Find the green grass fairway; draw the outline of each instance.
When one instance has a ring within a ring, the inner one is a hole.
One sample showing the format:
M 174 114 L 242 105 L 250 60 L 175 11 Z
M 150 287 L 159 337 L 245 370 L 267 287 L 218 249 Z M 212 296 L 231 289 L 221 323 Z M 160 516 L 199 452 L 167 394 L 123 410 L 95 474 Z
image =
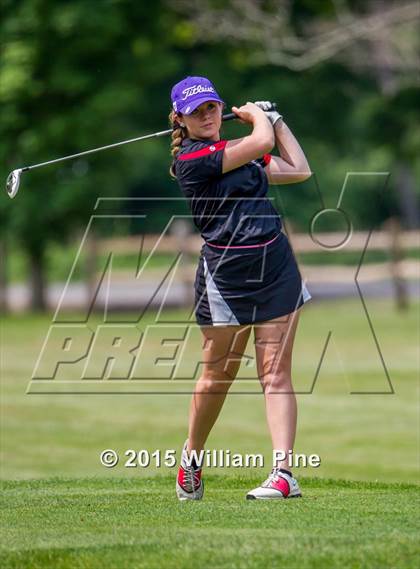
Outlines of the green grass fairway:
M 7 316 L 1 324 L 1 476 L 3 480 L 2 547 L 1 568 L 102 569 L 204 568 L 371 569 L 418 567 L 415 526 L 418 516 L 419 475 L 418 452 L 418 361 L 419 303 L 412 303 L 409 312 L 399 313 L 388 300 L 366 299 L 366 306 L 393 388 L 391 392 L 360 300 L 309 303 L 302 311 L 294 349 L 293 374 L 299 412 L 295 452 L 321 456 L 321 467 L 293 469 L 305 496 L 301 499 L 272 502 L 245 501 L 245 493 L 265 479 L 271 467 L 271 444 L 264 411 L 264 402 L 253 367 L 240 366 L 238 386 L 234 385 L 208 441 L 207 449 L 228 449 L 233 453 L 261 453 L 265 459 L 265 468 L 205 468 L 205 500 L 201 503 L 178 503 L 174 492 L 175 468 L 164 467 L 124 468 L 124 450 L 175 450 L 177 462 L 186 435 L 190 394 L 108 394 L 104 392 L 115 380 L 98 381 L 96 394 L 27 393 L 35 363 L 52 320 L 47 316 Z M 103 449 L 115 449 L 121 462 L 110 470 L 100 465 L 99 455 Z M 314 389 L 310 390 L 326 338 L 331 330 L 331 338 Z M 198 335 L 186 354 L 187 363 L 195 362 L 201 348 Z M 159 347 L 157 337 L 144 363 L 148 366 Z M 80 385 L 77 365 L 66 373 Z M 106 346 L 98 346 L 98 363 L 108 354 Z M 253 387 L 255 392 L 243 396 L 234 390 Z M 165 312 L 168 320 L 182 317 L 182 312 Z M 246 354 L 252 357 L 254 347 L 251 335 Z M 100 321 L 97 314 L 90 323 L 94 326 Z M 58 388 L 61 380 L 54 379 L 52 385 Z M 167 391 L 177 387 L 168 381 Z M 154 323 L 151 316 L 143 324 Z M 150 378 L 156 372 L 150 365 Z M 142 388 L 138 380 L 133 387 Z M 191 391 L 194 383 L 185 386 Z
M 416 499 L 418 493 L 415 486 L 377 483 L 358 483 L 335 480 L 305 479 L 302 499 L 271 502 L 247 501 L 243 498 L 247 490 L 258 483 L 260 479 L 243 477 L 222 479 L 218 476 L 207 476 L 205 498 L 202 502 L 178 503 L 174 497 L 174 478 L 166 476 L 139 479 L 56 479 L 2 483 L 7 508 L 3 516 L 4 529 L 1 565 L 4 569 L 33 569 L 42 568 L 61 569 L 204 568 L 257 568 L 286 567 L 296 569 L 361 568 L 417 568 L 416 555 L 420 553 L 417 540 L 419 528 Z
M 308 303 L 302 312 L 296 337 L 293 361 L 293 380 L 297 392 L 299 414 L 295 452 L 320 455 L 322 461 L 319 469 L 298 469 L 296 475 L 366 481 L 399 482 L 418 482 L 418 381 L 419 304 L 412 304 L 408 313 L 397 313 L 390 301 L 367 299 L 367 308 L 394 390 L 392 394 L 360 301 L 355 300 Z M 47 316 L 9 316 L 1 323 L 1 464 L 1 479 L 107 476 L 148 476 L 165 470 L 124 468 L 121 463 L 111 471 L 100 466 L 99 452 L 110 447 L 121 454 L 127 449 L 176 449 L 178 454 L 185 439 L 190 395 L 147 395 L 101 394 L 101 388 L 120 387 L 120 380 L 97 382 L 98 394 L 51 395 L 27 394 L 34 366 L 51 322 Z M 254 368 L 241 366 L 238 377 L 249 378 L 233 386 L 208 442 L 209 448 L 230 449 L 232 453 L 263 453 L 267 461 L 271 456 L 271 445 L 266 422 L 263 400 Z M 329 330 L 332 334 L 314 389 L 310 391 Z M 198 334 L 185 359 L 200 358 L 201 347 Z M 81 367 L 73 366 L 67 374 L 76 379 Z M 255 353 L 251 335 L 246 352 L 251 357 Z M 255 394 L 245 395 L 235 394 L 235 389 L 253 390 Z M 179 317 L 182 313 L 167 311 L 167 319 Z M 135 381 L 132 388 L 142 389 L 142 381 Z M 168 382 L 165 390 L 177 389 L 173 382 Z M 184 385 L 187 391 L 193 390 L 194 381 Z M 236 476 L 237 469 L 228 469 L 226 475 Z M 266 468 L 261 472 L 252 471 L 256 475 L 266 476 Z M 53 380 L 52 388 L 61 386 L 59 381 Z M 99 350 L 96 360 L 104 361 Z M 150 354 L 160 350 L 152 345 Z M 369 391 L 356 395 L 350 391 Z M 155 370 L 150 366 L 151 378 Z

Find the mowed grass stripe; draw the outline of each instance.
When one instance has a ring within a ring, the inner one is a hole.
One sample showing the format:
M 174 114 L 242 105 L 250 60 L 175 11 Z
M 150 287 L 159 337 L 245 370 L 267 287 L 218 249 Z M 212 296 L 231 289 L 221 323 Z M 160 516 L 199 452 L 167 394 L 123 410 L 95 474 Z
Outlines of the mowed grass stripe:
M 201 502 L 178 503 L 174 491 L 174 476 L 160 476 L 138 479 L 53 479 L 30 481 L 7 481 L 3 483 L 2 550 L 1 559 L 2 567 L 19 568 L 55 567 L 59 568 L 192 567 L 272 567 L 284 562 L 288 567 L 317 568 L 348 567 L 416 567 L 418 526 L 418 486 L 409 484 L 359 483 L 342 480 L 301 478 L 304 495 L 302 499 L 263 502 L 245 501 L 245 491 L 261 482 L 254 477 L 239 476 L 237 480 L 206 475 L 206 498 Z

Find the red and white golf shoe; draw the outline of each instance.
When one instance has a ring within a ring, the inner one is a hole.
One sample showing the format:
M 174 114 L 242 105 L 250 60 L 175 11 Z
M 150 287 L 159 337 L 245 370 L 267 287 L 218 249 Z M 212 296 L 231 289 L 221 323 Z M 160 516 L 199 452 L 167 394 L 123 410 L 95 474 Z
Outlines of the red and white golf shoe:
M 204 484 L 201 478 L 202 472 L 202 468 L 196 468 L 192 465 L 189 465 L 187 449 L 187 441 L 186 441 L 182 450 L 181 463 L 178 472 L 176 483 L 176 491 L 178 499 L 182 501 L 187 500 L 201 500 L 204 492 Z
M 296 479 L 277 468 L 273 468 L 268 478 L 258 487 L 250 491 L 246 496 L 246 500 L 261 499 L 281 499 L 301 497 L 301 493 Z

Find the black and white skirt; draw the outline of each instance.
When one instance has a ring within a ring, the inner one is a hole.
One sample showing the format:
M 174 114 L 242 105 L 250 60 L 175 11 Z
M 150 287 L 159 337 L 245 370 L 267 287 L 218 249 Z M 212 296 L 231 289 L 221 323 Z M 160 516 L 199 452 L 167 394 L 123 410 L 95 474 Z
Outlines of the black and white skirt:
M 253 324 L 286 315 L 296 310 L 312 298 L 303 281 L 287 236 L 282 231 L 278 236 L 264 244 L 249 246 L 220 247 L 206 243 L 202 246 L 195 281 L 195 315 L 198 324 L 216 326 Z

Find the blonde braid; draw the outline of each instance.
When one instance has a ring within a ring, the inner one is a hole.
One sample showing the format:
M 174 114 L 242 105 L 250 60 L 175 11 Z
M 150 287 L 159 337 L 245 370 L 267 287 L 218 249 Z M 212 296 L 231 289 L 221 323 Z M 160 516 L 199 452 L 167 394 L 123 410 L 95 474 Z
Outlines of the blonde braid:
M 171 154 L 174 160 L 181 149 L 181 144 L 183 140 L 187 137 L 187 131 L 186 127 L 181 127 L 179 123 L 179 117 L 175 111 L 171 110 L 169 117 L 169 123 L 173 130 L 171 137 Z M 169 172 L 172 177 L 175 178 L 174 165 L 174 161 L 173 161 L 170 167 Z

